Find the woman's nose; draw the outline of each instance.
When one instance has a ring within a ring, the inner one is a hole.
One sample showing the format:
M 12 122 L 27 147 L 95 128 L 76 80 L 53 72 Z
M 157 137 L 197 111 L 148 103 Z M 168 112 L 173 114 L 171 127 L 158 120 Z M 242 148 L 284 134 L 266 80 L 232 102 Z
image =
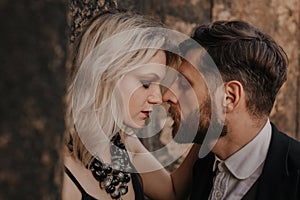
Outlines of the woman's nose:
M 153 85 L 153 87 L 151 93 L 148 97 L 148 102 L 151 104 L 162 104 L 162 96 L 161 89 L 159 84 L 157 84 Z

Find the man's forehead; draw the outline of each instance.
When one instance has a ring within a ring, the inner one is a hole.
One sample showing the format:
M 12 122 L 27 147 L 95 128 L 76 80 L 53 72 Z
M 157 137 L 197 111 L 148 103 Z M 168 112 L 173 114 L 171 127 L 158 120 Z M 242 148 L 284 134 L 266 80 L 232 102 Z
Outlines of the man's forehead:
M 201 60 L 202 59 L 204 59 L 207 54 L 206 50 L 203 48 L 194 48 L 189 50 L 188 50 L 184 56 L 184 58 L 182 59 L 186 60 L 196 66 Z
M 203 76 L 192 64 L 187 61 L 183 61 L 180 67 L 179 68 L 178 73 L 182 75 L 191 85 L 193 85 L 197 82 L 200 83 L 200 81 L 203 81 Z
M 179 68 L 179 71 L 183 70 L 181 69 L 180 68 L 182 66 L 186 66 L 194 68 L 194 69 L 199 71 L 198 67 L 199 68 L 201 63 L 201 59 L 202 59 L 206 58 L 204 56 L 203 49 L 197 48 L 199 49 L 194 49 L 188 50 L 184 56 L 182 58 L 182 63 L 180 67 Z
M 200 73 L 198 69 L 197 71 L 197 68 L 188 60 L 184 59 L 183 61 L 182 59 L 182 62 L 178 69 L 179 72 L 183 74 L 198 73 Z
M 215 74 L 216 78 L 221 77 L 218 69 L 216 65 L 213 60 L 208 53 L 204 48 L 195 48 L 187 51 L 185 55 L 182 58 L 182 62 L 181 67 L 182 65 L 185 69 L 186 66 L 196 73 L 196 72 L 202 75 L 205 74 L 207 73 L 205 72 L 210 72 L 211 74 Z M 182 68 L 181 70 L 179 66 L 179 71 L 180 71 L 184 70 Z

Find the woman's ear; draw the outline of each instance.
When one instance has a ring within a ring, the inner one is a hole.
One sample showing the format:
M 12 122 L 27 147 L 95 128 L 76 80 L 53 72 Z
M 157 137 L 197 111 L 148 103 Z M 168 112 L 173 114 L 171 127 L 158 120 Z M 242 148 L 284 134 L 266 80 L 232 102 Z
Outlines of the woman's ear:
M 242 85 L 239 81 L 234 80 L 224 83 L 224 87 L 225 97 L 223 104 L 225 104 L 226 112 L 232 112 L 241 102 L 241 100 L 244 95 L 244 90 Z

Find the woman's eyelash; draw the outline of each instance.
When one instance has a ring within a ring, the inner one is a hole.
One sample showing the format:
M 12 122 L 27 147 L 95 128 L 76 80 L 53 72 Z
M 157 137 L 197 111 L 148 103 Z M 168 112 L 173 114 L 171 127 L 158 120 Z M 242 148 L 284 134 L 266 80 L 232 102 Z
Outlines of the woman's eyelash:
M 152 81 L 141 81 L 142 85 L 145 89 L 148 89 L 150 86 Z

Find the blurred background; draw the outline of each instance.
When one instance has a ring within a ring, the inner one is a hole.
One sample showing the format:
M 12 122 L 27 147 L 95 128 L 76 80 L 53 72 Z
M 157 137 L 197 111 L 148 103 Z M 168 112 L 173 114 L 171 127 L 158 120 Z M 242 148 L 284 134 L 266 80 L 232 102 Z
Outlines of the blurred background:
M 162 21 L 169 27 L 189 35 L 191 31 L 196 25 L 217 20 L 244 20 L 261 29 L 270 35 L 283 47 L 289 58 L 289 64 L 288 81 L 280 91 L 270 119 L 284 132 L 300 141 L 300 4 L 299 0 L 202 0 L 86 0 L 38 0 L 16 1 L 0 0 L 0 90 L 1 94 L 0 111 L 0 199 L 60 199 L 62 178 L 62 155 L 64 124 L 64 100 L 66 76 L 70 66 L 69 53 L 72 49 L 71 41 L 76 37 L 86 20 L 101 10 L 109 9 L 118 7 L 136 11 L 153 16 Z M 150 149 L 162 144 L 157 142 L 160 138 L 154 138 L 144 142 Z

